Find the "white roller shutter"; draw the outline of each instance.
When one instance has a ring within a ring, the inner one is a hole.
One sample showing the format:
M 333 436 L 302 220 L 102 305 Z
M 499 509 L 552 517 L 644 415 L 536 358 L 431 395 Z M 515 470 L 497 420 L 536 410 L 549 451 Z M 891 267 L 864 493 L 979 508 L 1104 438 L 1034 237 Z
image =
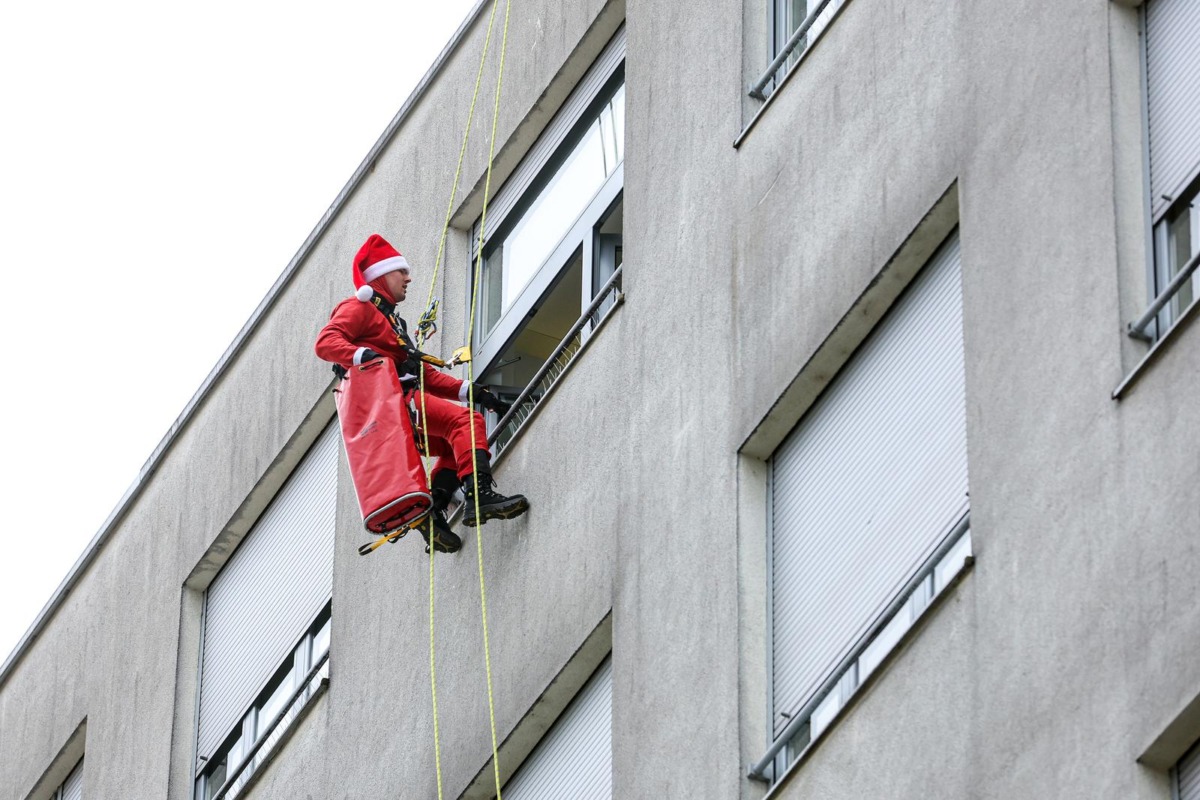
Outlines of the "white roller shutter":
M 965 510 L 968 490 L 960 268 L 957 232 L 930 261 L 771 458 L 772 663 L 774 731 L 777 736 L 788 721 L 781 713 L 795 715 L 934 549 Z
M 83 796 L 83 761 L 81 760 L 72 771 L 62 786 L 62 800 L 82 800 Z
M 497 193 L 489 200 L 487 214 L 488 239 L 498 229 L 563 142 L 624 59 L 626 46 L 625 26 L 622 25 L 552 119 L 516 169 Z M 475 222 L 471 239 L 473 255 L 478 249 L 478 221 Z
M 1182 758 L 1176 768 L 1176 777 L 1178 784 L 1178 800 L 1200 800 L 1200 746 L 1194 746 L 1191 751 Z
M 206 597 L 198 735 L 198 757 L 209 758 L 238 721 L 331 596 L 339 434 L 336 423 L 324 431 L 207 590 Z
M 1151 205 L 1154 218 L 1170 203 L 1163 195 L 1173 199 L 1200 168 L 1200 3 L 1195 0 L 1149 0 L 1146 5 L 1146 69 Z
M 612 669 L 610 656 L 600 666 L 505 786 L 502 795 L 505 800 L 609 800 L 612 796 Z

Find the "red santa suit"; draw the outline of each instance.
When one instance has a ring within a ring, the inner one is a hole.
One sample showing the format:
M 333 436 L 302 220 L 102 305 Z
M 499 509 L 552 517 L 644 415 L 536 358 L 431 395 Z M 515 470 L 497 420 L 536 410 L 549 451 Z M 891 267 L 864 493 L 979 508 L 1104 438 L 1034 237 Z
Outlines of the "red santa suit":
M 482 415 L 460 404 L 466 400 L 468 384 L 441 371 L 429 364 L 421 363 L 424 374 L 425 398 L 415 397 L 414 403 L 429 437 L 429 455 L 438 458 L 433 469 L 453 469 L 460 479 L 473 473 L 471 425 L 475 426 L 474 448 L 488 451 L 486 429 Z M 315 350 L 319 358 L 348 368 L 360 363 L 365 349 L 393 358 L 402 384 L 410 395 L 418 390 L 419 378 L 405 363 L 412 363 L 385 318 L 374 305 L 352 297 L 339 302 L 316 340 Z M 371 287 L 393 303 L 394 299 L 380 277 L 370 283 Z

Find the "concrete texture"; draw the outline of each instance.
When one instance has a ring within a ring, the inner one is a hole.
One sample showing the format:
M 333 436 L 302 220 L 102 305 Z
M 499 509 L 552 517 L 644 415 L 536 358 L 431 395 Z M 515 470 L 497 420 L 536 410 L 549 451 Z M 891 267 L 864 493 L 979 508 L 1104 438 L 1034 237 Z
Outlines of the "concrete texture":
M 945 232 L 958 225 L 962 255 L 974 565 L 772 797 L 1168 798 L 1166 769 L 1200 733 L 1200 565 L 1197 444 L 1200 415 L 1200 330 L 1184 327 L 1118 403 L 1110 393 L 1146 352 L 1123 329 L 1147 302 L 1136 9 L 1107 0 L 989 3 L 850 0 L 765 108 L 744 93 L 767 60 L 760 0 L 707 0 L 699 6 L 615 0 L 514 4 L 493 190 L 513 168 L 622 19 L 627 20 L 624 301 L 496 467 L 501 490 L 526 492 L 534 505 L 523 518 L 466 532 L 463 553 L 435 560 L 437 689 L 444 797 L 487 795 L 480 777 L 491 755 L 475 546 L 483 536 L 497 739 L 512 737 L 514 760 L 550 724 L 581 649 L 603 658 L 595 633 L 612 625 L 615 798 L 761 798 L 768 790 L 744 775 L 765 749 L 765 461 Z M 464 36 L 241 347 L 78 580 L 0 683 L 0 797 L 42 799 L 85 739 L 85 797 L 190 797 L 201 593 L 332 414 L 328 369 L 312 355 L 312 341 L 335 301 L 349 294 L 349 260 L 367 233 L 383 233 L 415 264 L 415 317 L 431 272 L 487 14 Z M 344 463 L 340 475 L 329 687 L 246 797 L 436 797 L 428 629 L 429 564 L 416 535 L 363 559 L 354 550 L 366 537 Z M 439 353 L 466 341 L 469 232 L 479 208 L 488 143 L 480 132 L 470 144 L 437 292 L 443 298 Z

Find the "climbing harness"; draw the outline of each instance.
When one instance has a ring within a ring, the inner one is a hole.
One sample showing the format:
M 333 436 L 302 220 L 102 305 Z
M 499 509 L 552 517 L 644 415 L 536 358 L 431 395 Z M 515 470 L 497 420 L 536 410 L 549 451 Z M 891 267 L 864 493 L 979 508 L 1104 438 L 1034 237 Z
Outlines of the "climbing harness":
M 435 296 L 433 300 L 425 311 L 416 322 L 416 341 L 423 342 L 438 332 L 438 300 Z

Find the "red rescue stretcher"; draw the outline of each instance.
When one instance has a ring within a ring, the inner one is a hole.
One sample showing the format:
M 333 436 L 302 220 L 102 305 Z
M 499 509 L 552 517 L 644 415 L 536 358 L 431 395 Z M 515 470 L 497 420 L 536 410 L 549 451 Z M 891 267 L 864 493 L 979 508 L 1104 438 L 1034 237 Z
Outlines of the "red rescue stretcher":
M 409 528 L 422 520 L 430 511 L 432 504 L 424 469 L 416 444 L 412 421 L 393 361 L 388 358 L 381 358 L 351 368 L 335 396 L 339 421 L 350 469 L 366 530 L 378 535 Z

